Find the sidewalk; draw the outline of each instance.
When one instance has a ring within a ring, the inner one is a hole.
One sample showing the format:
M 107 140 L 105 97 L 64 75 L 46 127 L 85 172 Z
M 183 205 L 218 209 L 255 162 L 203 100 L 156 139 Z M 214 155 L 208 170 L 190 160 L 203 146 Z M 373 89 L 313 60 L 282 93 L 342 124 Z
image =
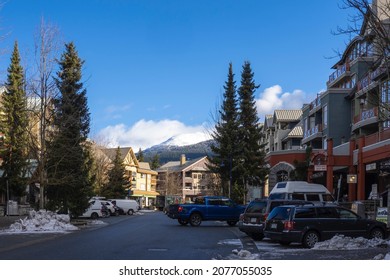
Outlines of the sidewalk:
M 19 215 L 21 216 L 0 216 L 0 230 L 3 229 L 8 229 L 11 224 L 12 224 L 16 221 L 21 220 L 19 219 L 23 219 L 27 216 Z

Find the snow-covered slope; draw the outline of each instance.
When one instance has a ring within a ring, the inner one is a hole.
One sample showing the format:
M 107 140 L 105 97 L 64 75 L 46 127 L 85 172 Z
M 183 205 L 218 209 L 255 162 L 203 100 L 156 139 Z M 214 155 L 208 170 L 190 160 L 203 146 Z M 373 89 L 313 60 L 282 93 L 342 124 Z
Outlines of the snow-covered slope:
M 209 140 L 212 138 L 207 134 L 201 132 L 198 132 L 194 133 L 190 133 L 178 135 L 172 137 L 162 143 L 156 146 L 176 146 L 180 147 L 185 146 L 192 145 Z

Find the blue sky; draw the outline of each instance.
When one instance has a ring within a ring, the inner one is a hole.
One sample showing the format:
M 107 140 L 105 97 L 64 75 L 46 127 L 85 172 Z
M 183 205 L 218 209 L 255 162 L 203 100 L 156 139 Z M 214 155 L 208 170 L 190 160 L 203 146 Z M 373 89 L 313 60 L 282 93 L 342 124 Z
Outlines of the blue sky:
M 17 39 L 24 63 L 29 64 L 33 60 L 34 35 L 42 17 L 59 28 L 64 42 L 74 42 L 81 58 L 85 60 L 83 78 L 87 93 L 91 116 L 91 137 L 107 145 L 133 146 L 133 150 L 144 149 L 179 134 L 194 135 L 193 140 L 213 126 L 213 117 L 220 104 L 229 63 L 233 64 L 236 81 L 239 87 L 242 65 L 246 60 L 251 63 L 256 83 L 261 85 L 256 94 L 260 121 L 275 109 L 300 109 L 303 103 L 312 101 L 318 92 L 324 89 L 333 64 L 338 61 L 334 50 L 343 50 L 349 38 L 331 34 L 339 26 L 345 27 L 348 23 L 348 17 L 353 11 L 340 9 L 341 0 L 297 0 L 293 1 L 237 0 L 198 0 L 194 1 L 176 0 L 34 0 L 6 0 L 0 10 L 0 34 L 4 37 L 1 43 L 0 70 L 2 83 L 8 65 L 13 44 Z

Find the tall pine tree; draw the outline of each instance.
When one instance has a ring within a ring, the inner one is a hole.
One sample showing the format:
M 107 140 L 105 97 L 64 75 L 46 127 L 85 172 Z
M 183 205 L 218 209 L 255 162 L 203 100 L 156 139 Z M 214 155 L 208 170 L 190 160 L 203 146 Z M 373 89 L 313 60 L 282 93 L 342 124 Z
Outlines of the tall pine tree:
M 243 189 L 239 190 L 245 201 L 246 187 L 249 184 L 254 185 L 258 185 L 264 182 L 267 170 L 265 167 L 265 151 L 260 143 L 261 137 L 261 131 L 259 127 L 255 98 L 255 92 L 258 87 L 255 83 L 253 73 L 249 62 L 245 62 L 241 74 L 241 84 L 238 90 L 239 98 L 239 139 L 238 143 L 240 148 L 240 157 L 239 168 L 243 183 Z
M 86 92 L 81 81 L 82 75 L 82 66 L 84 62 L 80 59 L 73 43 L 65 44 L 65 52 L 63 53 L 59 62 L 59 69 L 56 79 L 56 84 L 59 90 L 60 94 L 54 101 L 54 117 L 53 122 L 54 126 L 53 133 L 51 140 L 48 144 L 48 155 L 47 168 L 48 186 L 46 192 L 49 201 L 47 205 L 49 209 L 60 209 L 69 210 L 72 215 L 77 216 L 83 213 L 88 206 L 88 202 L 89 198 L 92 194 L 92 186 L 90 168 L 90 151 L 86 141 L 90 128 L 90 116 L 87 104 Z
M 101 193 L 103 197 L 110 198 L 126 198 L 127 190 L 130 185 L 129 179 L 126 175 L 126 170 L 123 161 L 121 153 L 119 146 L 116 151 L 115 157 L 113 161 L 113 167 L 109 170 L 108 175 L 108 182 L 102 189 Z
M 27 183 L 26 175 L 28 164 L 28 137 L 27 130 L 28 124 L 27 101 L 25 91 L 25 80 L 22 66 L 20 64 L 20 58 L 17 41 L 15 44 L 11 59 L 11 63 L 8 69 L 8 74 L 5 86 L 6 90 L 3 94 L 2 99 L 2 114 L 0 114 L 0 129 L 2 134 L 1 157 L 3 161 L 0 168 L 4 171 L 2 177 L 2 187 L 4 191 L 8 185 L 9 194 L 11 199 L 17 199 L 24 194 Z
M 231 190 L 238 177 L 235 166 L 238 158 L 237 142 L 238 138 L 238 121 L 237 104 L 236 87 L 234 77 L 232 63 L 229 64 L 228 76 L 224 86 L 224 93 L 222 105 L 218 112 L 219 113 L 216 125 L 215 130 L 212 134 L 215 143 L 210 147 L 215 156 L 210 159 L 210 164 L 208 166 L 213 173 L 219 174 L 222 182 L 222 191 L 225 196 L 231 195 Z M 232 198 L 235 199 L 234 195 Z

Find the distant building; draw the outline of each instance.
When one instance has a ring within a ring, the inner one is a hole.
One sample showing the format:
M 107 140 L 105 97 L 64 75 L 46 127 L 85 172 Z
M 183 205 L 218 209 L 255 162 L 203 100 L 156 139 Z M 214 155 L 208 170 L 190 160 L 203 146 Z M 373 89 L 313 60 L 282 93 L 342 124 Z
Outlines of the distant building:
M 146 207 L 152 206 L 155 204 L 156 196 L 160 194 L 156 191 L 157 177 L 158 173 L 155 171 L 150 169 L 149 163 L 145 162 L 139 162 L 134 153 L 131 147 L 120 148 L 121 156 L 126 169 L 126 173 L 131 183 L 131 187 L 128 188 L 128 198 L 135 199 L 139 202 L 141 206 Z M 110 148 L 106 149 L 102 149 L 109 159 L 113 160 L 116 154 L 117 148 Z
M 220 194 L 220 187 L 219 187 L 216 175 L 210 172 L 207 166 L 208 160 L 206 156 L 192 160 L 187 160 L 183 153 L 179 161 L 172 161 L 165 164 L 157 169 L 158 175 L 157 191 L 163 195 L 175 195 L 182 196 L 185 201 L 191 201 L 193 197 L 201 195 L 211 195 Z

